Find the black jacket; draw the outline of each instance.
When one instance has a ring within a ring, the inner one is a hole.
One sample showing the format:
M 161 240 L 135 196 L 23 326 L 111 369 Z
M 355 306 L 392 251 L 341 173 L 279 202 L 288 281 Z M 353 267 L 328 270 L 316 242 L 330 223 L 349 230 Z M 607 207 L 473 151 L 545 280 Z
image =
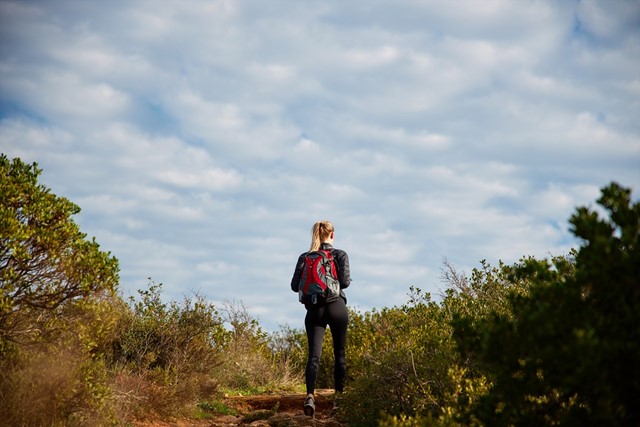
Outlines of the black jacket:
M 322 243 L 319 250 L 330 250 L 335 261 L 339 284 L 340 284 L 340 295 L 344 300 L 346 304 L 346 296 L 343 290 L 349 286 L 351 282 L 348 256 L 346 252 L 342 250 L 333 248 L 332 244 L 326 243 Z M 299 284 L 304 266 L 304 258 L 308 251 L 299 256 L 291 282 L 291 287 L 292 291 L 297 293 Z

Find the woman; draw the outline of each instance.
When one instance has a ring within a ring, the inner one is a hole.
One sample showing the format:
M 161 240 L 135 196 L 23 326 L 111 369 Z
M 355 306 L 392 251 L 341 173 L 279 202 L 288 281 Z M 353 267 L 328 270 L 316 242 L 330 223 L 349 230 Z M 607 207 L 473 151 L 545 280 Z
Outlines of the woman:
M 328 303 L 321 297 L 315 304 L 307 303 L 306 308 L 305 327 L 308 340 L 308 359 L 305 372 L 307 396 L 305 400 L 304 413 L 313 417 L 315 413 L 315 401 L 314 394 L 324 335 L 328 324 L 332 333 L 335 364 L 335 385 L 336 397 L 333 407 L 337 409 L 337 397 L 343 392 L 346 375 L 346 368 L 345 345 L 348 320 L 348 314 L 346 306 L 346 297 L 343 291 L 351 282 L 348 256 L 345 251 L 333 248 L 334 236 L 334 226 L 328 221 L 318 221 L 313 225 L 310 252 L 320 250 L 330 250 L 335 262 L 340 289 L 340 298 Z M 291 282 L 291 290 L 297 293 L 305 262 L 306 252 L 299 256 Z

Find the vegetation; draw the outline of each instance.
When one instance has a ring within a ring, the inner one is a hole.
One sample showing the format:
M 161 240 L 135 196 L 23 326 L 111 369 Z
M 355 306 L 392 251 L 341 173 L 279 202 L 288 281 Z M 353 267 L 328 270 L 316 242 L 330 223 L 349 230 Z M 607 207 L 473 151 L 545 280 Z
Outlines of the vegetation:
M 164 302 L 161 297 L 162 285 L 150 282 L 147 289 L 139 290 L 137 298 L 124 299 L 118 292 L 118 261 L 81 232 L 72 218 L 80 209 L 65 198 L 57 197 L 36 181 L 41 171 L 36 164 L 26 164 L 19 159 L 10 160 L 3 154 L 0 158 L 0 360 L 0 419 L 9 425 L 93 426 L 102 425 L 122 425 L 131 420 L 153 416 L 197 416 L 216 408 L 222 413 L 230 410 L 218 403 L 229 390 L 259 390 L 294 387 L 301 382 L 301 373 L 289 368 L 287 361 L 271 350 L 268 336 L 240 303 L 228 303 L 218 309 L 200 295 L 186 296 L 181 302 Z
M 640 269 L 640 203 L 632 203 L 630 190 L 613 183 L 603 189 L 599 204 L 604 217 L 587 208 L 578 208 L 570 220 L 572 232 L 583 241 L 579 249 L 544 261 L 526 257 L 513 265 L 500 264 L 495 268 L 484 262 L 468 277 L 459 273 L 445 260 L 442 276 L 448 287 L 439 304 L 418 289 L 412 289 L 406 305 L 365 313 L 352 313 L 348 339 L 350 381 L 345 398 L 345 418 L 353 425 L 407 426 L 496 425 L 640 425 L 640 408 L 636 403 L 640 390 Z M 323 384 L 331 384 L 331 372 L 325 368 L 319 381 Z
M 573 233 L 584 241 L 572 260 L 556 259 L 550 262 L 528 259 L 510 270 L 511 282 L 526 282 L 530 288 L 528 294 L 510 294 L 507 302 L 512 316 L 494 313 L 473 325 L 468 317 L 459 316 L 454 323 L 456 339 L 463 354 L 472 354 L 480 367 L 492 379 L 492 386 L 465 419 L 495 425 L 639 425 L 640 415 L 637 399 L 640 394 L 640 369 L 637 363 L 640 353 L 640 203 L 632 204 L 629 190 L 613 184 L 604 189 L 598 202 L 607 212 L 608 218 L 599 218 L 595 211 L 580 207 L 570 220 Z
M 98 244 L 81 233 L 70 217 L 79 211 L 78 207 L 66 199 L 54 195 L 36 181 L 40 171 L 35 164 L 29 166 L 18 159 L 11 161 L 2 154 L 0 162 L 0 368 L 3 373 L 0 380 L 2 418 L 10 425 L 42 425 L 50 423 L 49 414 L 56 414 L 53 418 L 63 417 L 71 423 L 89 422 L 102 411 L 109 389 L 106 369 L 100 355 L 101 350 L 112 334 L 116 320 L 107 307 L 116 299 L 115 290 L 118 279 L 118 262 L 107 253 L 100 251 Z
M 447 287 L 438 302 L 417 288 L 411 288 L 405 305 L 366 312 L 351 311 L 347 342 L 349 378 L 340 416 L 354 426 L 561 425 L 640 425 L 640 408 L 635 404 L 640 392 L 640 254 L 640 204 L 632 202 L 631 191 L 614 183 L 602 189 L 598 211 L 579 207 L 570 219 L 572 231 L 583 243 L 569 254 L 542 260 L 526 257 L 514 264 L 492 266 L 484 261 L 466 277 L 445 260 L 441 276 Z M 50 425 L 54 426 L 123 425 L 138 418 L 182 416 L 206 418 L 235 411 L 224 403 L 225 393 L 302 390 L 307 341 L 303 329 L 285 326 L 273 334 L 265 333 L 240 302 L 226 302 L 216 307 L 201 295 L 185 296 L 181 302 L 162 300 L 162 285 L 152 282 L 134 298 L 124 299 L 118 292 L 118 261 L 80 231 L 72 219 L 80 208 L 38 184 L 39 168 L 0 156 L 0 322 L 0 418 L 10 425 Z M 318 387 L 331 387 L 333 381 L 330 333 L 326 335 Z
M 640 203 L 632 203 L 630 190 L 613 183 L 604 189 L 598 202 L 607 215 L 603 218 L 591 209 L 579 208 L 570 220 L 573 233 L 583 241 L 581 247 L 567 256 L 544 260 L 526 258 L 512 266 L 487 267 L 474 271 L 469 281 L 455 274 L 444 275 L 455 280 L 439 308 L 449 315 L 439 328 L 452 328 L 455 350 L 449 369 L 449 398 L 439 398 L 434 406 L 407 411 L 389 411 L 390 405 L 378 407 L 388 412 L 380 426 L 472 425 L 594 425 L 623 426 L 640 424 L 640 410 L 636 402 L 640 393 L 640 374 L 637 362 L 640 358 Z M 438 368 L 430 358 L 423 358 L 417 363 Z M 432 398 L 431 394 L 419 391 L 418 401 Z M 440 376 L 432 374 L 422 378 L 432 380 Z M 431 337 L 442 332 L 424 332 Z M 448 344 L 437 347 L 448 352 Z

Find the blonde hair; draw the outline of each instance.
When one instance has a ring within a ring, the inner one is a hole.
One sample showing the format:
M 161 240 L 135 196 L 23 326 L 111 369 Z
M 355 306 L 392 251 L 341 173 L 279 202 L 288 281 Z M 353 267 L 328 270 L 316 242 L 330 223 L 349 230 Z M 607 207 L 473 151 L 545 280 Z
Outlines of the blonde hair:
M 318 221 L 313 225 L 312 230 L 312 240 L 310 248 L 310 251 L 315 251 L 319 249 L 321 244 L 324 240 L 328 239 L 330 235 L 334 230 L 333 224 L 329 221 Z

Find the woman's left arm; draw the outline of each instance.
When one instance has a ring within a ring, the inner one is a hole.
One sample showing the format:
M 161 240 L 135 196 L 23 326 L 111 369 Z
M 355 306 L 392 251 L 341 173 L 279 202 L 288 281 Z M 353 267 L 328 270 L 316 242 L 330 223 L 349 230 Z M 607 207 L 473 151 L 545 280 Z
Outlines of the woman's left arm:
M 293 276 L 291 282 L 291 288 L 293 292 L 298 292 L 298 288 L 299 284 L 301 278 L 304 265 L 304 259 L 305 253 L 304 253 L 299 256 Z
M 337 265 L 338 273 L 338 279 L 340 283 L 340 288 L 344 289 L 349 287 L 351 281 L 349 260 L 348 256 L 346 252 L 341 250 L 336 250 L 335 256 Z

